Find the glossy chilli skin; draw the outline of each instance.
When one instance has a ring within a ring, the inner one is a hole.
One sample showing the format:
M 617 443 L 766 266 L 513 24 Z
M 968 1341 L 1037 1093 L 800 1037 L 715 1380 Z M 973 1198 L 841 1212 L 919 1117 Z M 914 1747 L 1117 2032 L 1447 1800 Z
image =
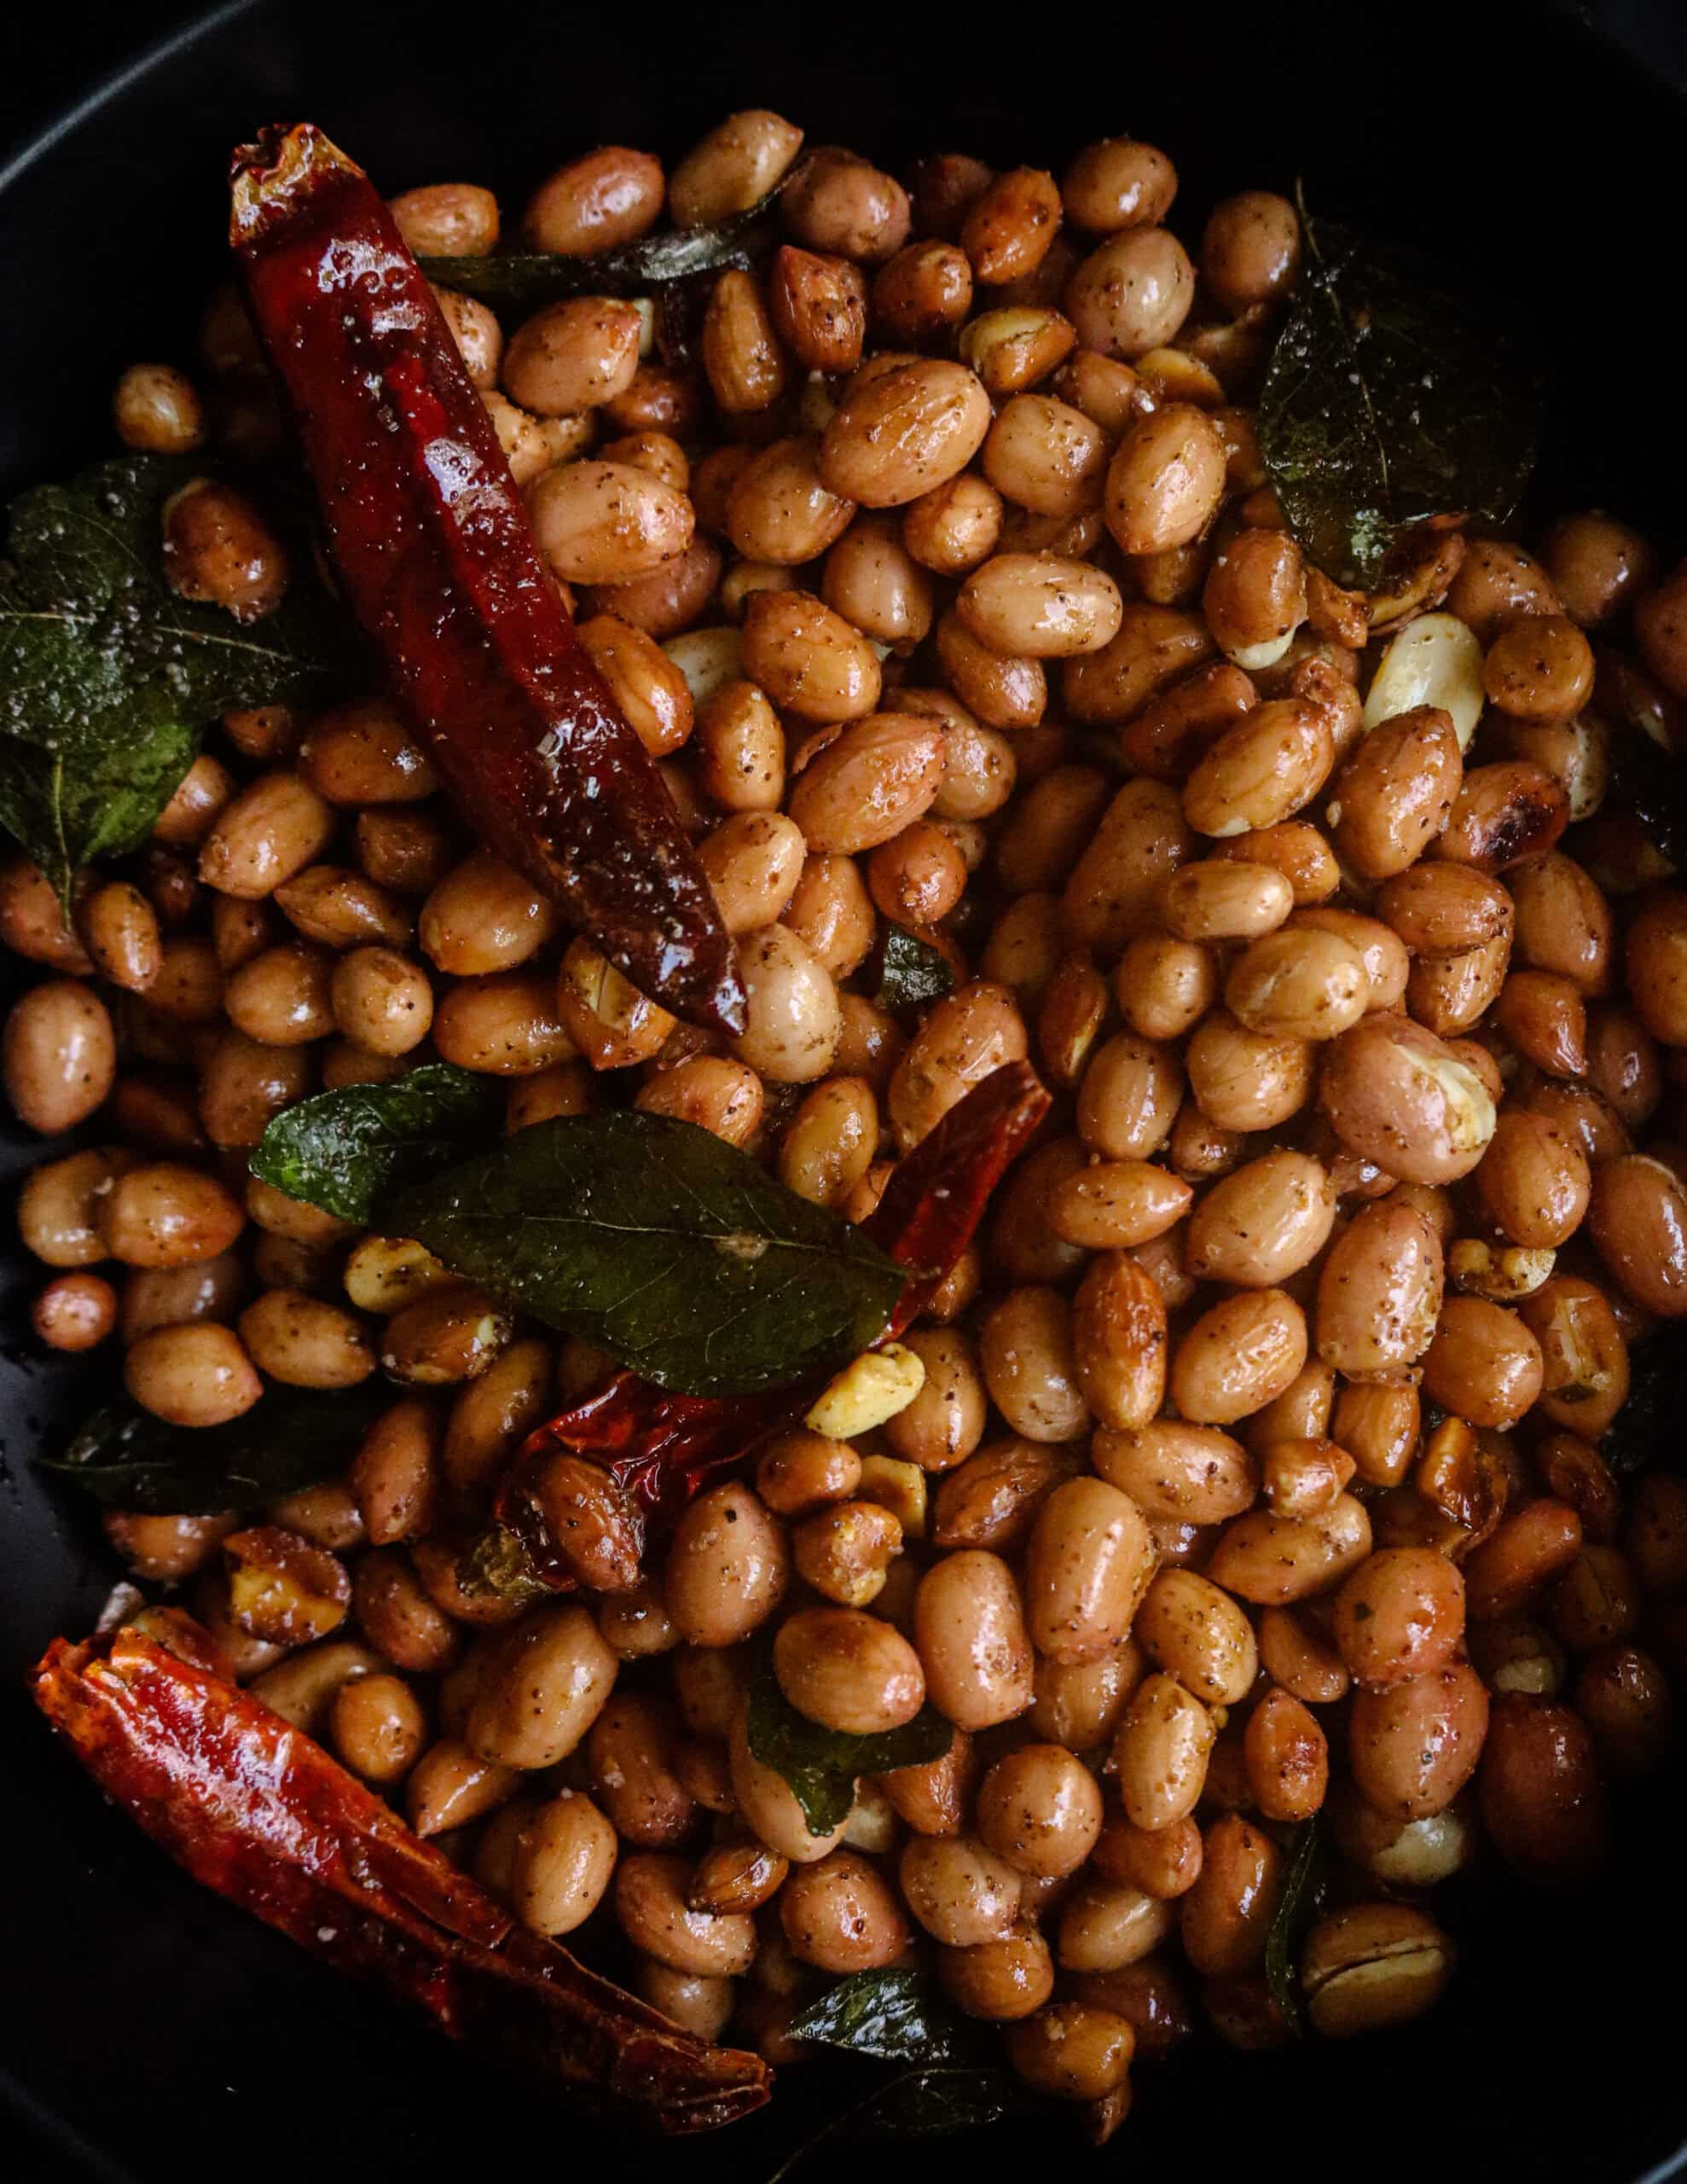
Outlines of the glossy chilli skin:
M 102 1652 L 57 1641 L 35 1672 L 35 1699 L 101 1786 L 196 1878 L 424 2013 L 450 2036 L 486 2047 L 536 2079 L 559 2078 L 646 2114 L 671 2132 L 707 2129 L 749 2111 L 767 2098 L 768 2071 L 751 2055 L 704 2047 L 513 1924 L 510 1914 L 398 1822 L 387 1806 L 275 1714 L 195 1663 L 136 1631 L 125 1629 Z M 190 1623 L 172 1638 L 209 1642 Z
M 609 700 L 543 571 L 495 432 L 432 295 L 391 217 L 364 176 L 314 129 L 275 130 L 235 156 L 232 241 L 243 259 L 248 299 L 298 419 L 339 569 L 362 621 L 381 644 L 395 687 L 478 834 L 546 890 L 642 989 L 700 1021 L 738 1029 L 744 1005 L 727 938 L 646 753 Z
M 446 1996 L 556 1945 L 618 1968 L 636 2001 L 588 1987 L 587 2077 L 661 2017 L 710 2052 L 729 2041 L 804 2088 L 801 2015 L 859 1973 L 909 1974 L 1093 2141 L 1122 2126 L 1138 2077 L 1197 2036 L 1250 2050 L 1382 2031 L 1432 2008 L 1458 1971 L 1441 1885 L 1586 1889 L 1630 1798 L 1657 1794 L 1687 1677 L 1687 1484 L 1653 1440 L 1687 1303 L 1687 903 L 1657 783 L 1687 741 L 1687 580 L 1618 514 L 1573 512 L 1530 547 L 1446 521 L 1404 541 L 1370 593 L 1336 586 L 1287 529 L 1258 450 L 1261 372 L 1305 253 L 1295 206 L 1249 189 L 1186 230 L 1171 160 L 1125 136 L 1081 147 L 1058 173 L 937 152 L 896 174 L 755 111 L 728 117 L 667 177 L 648 151 L 599 145 L 542 178 L 525 209 L 460 178 L 406 191 L 390 215 L 440 290 L 463 375 L 381 381 L 394 418 L 483 410 L 530 518 L 545 592 L 579 607 L 578 642 L 658 769 L 742 973 L 742 1031 L 692 1019 L 587 933 L 499 835 L 472 839 L 449 804 L 451 755 L 385 699 L 227 716 L 137 857 L 77 876 L 70 916 L 23 859 L 0 865 L 0 936 L 37 971 L 5 1030 L 7 1094 L 48 1145 L 18 1204 L 43 1342 L 120 1357 L 129 1397 L 173 1436 L 274 1414 L 274 1389 L 367 1390 L 373 1420 L 342 1472 L 256 1508 L 106 1509 L 107 1536 L 136 1584 L 191 1607 L 206 1636 L 148 1606 L 104 1658 L 55 1655 L 41 1690 L 97 1770 L 86 1711 L 215 1691 L 229 1767 L 290 1732 L 290 1770 L 403 1854 L 406 1888 L 369 1949 Z M 628 1106 L 710 1131 L 918 1272 L 889 1325 L 831 1378 L 729 1403 L 659 1390 L 462 1281 L 412 1238 L 360 1232 L 246 1172 L 269 1118 L 304 1096 L 438 1060 L 501 1082 L 503 1131 Z M 136 364 L 113 404 L 125 444 L 194 448 L 280 428 L 250 326 L 226 298 L 208 315 L 200 370 Z M 285 560 L 208 479 L 165 525 L 174 581 L 260 627 Z M 936 1757 L 858 1766 L 850 1804 L 810 1821 L 769 1720 L 825 1737 L 951 1737 Z M 413 473 L 394 639 L 413 677 L 407 610 L 447 578 L 472 596 L 472 549 Z M 624 257 L 755 213 L 653 330 Z M 216 1872 L 192 1804 L 140 1814 L 245 1901 L 293 1902 L 297 1867 Z M 510 302 L 502 253 L 518 238 L 567 270 L 561 301 Z M 360 183 L 316 146 L 305 166 L 387 237 Z M 1323 1891 L 1284 1914 L 1309 1839 Z

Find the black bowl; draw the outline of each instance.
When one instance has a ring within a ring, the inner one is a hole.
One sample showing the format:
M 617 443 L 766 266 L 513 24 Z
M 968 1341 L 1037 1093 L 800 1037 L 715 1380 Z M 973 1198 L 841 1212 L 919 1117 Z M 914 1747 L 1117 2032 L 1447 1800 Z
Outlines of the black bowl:
M 1192 235 L 1212 198 L 1245 183 L 1290 186 L 1455 260 L 1533 310 L 1559 372 L 1541 504 L 1597 501 L 1649 523 L 1678 552 L 1687 466 L 1665 390 L 1676 249 L 1687 207 L 1678 159 L 1683 104 L 1557 12 L 1475 0 L 1438 15 L 1285 0 L 1269 9 L 1099 11 L 1095 18 L 902 7 L 877 16 L 718 5 L 679 19 L 502 4 L 477 15 L 262 0 L 226 9 L 108 85 L 16 166 L 0 198 L 0 250 L 10 305 L 0 330 L 0 479 L 9 490 L 106 446 L 108 386 L 126 360 L 183 355 L 219 258 L 227 148 L 266 119 L 315 118 L 394 189 L 440 176 L 484 179 L 512 199 L 556 159 L 596 141 L 626 141 L 675 153 L 729 107 L 766 102 L 893 164 L 934 147 L 1053 163 L 1094 136 L 1134 127 L 1170 149 L 1186 179 L 1173 224 Z M 8 1538 L 0 1629 L 11 2033 L 4 2045 L 0 2149 L 8 2175 L 146 2180 L 232 2169 L 248 2178 L 461 2176 L 468 2162 L 633 2162 L 699 2180 L 762 2180 L 837 2107 L 836 2088 L 792 2076 L 774 2110 L 726 2135 L 660 2153 L 529 2094 L 431 2037 L 185 1879 L 96 1796 L 19 1698 L 20 1676 L 55 1630 L 86 1628 L 111 1578 L 95 1526 L 32 1474 L 29 1460 L 75 1409 L 78 1375 L 32 1354 L 22 1310 L 32 1277 L 13 1256 L 0 1371 L 0 1495 Z M 1497 2166 L 1537 2184 L 1623 2184 L 1674 2172 L 1687 2127 L 1673 1977 L 1687 1903 L 1674 1885 L 1680 1782 L 1667 1781 L 1622 1810 L 1615 1863 L 1600 1888 L 1568 1900 L 1525 1896 L 1489 1870 L 1450 1908 L 1465 1960 L 1450 1998 L 1430 2018 L 1391 2038 L 1252 2058 L 1206 2050 L 1139 2075 L 1137 2113 L 1096 2169 L 1217 2178 L 1285 2166 L 1384 2184 L 1486 2180 Z M 919 2175 L 930 2149 L 830 2146 L 804 2171 L 813 2184 L 872 2163 L 887 2181 Z M 1082 2164 L 1082 2149 L 1042 2123 L 999 2126 L 991 2152 Z M 39 1151 L 11 1138 L 9 1173 Z

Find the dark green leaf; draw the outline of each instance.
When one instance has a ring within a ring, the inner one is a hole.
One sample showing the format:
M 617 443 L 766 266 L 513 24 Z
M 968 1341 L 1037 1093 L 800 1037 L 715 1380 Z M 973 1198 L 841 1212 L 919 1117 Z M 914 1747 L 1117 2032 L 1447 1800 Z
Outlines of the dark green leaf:
M 1313 562 L 1340 584 L 1374 589 L 1389 547 L 1406 531 L 1433 516 L 1464 514 L 1497 526 L 1510 516 L 1533 463 L 1542 410 L 1542 375 L 1531 350 L 1488 295 L 1454 288 L 1406 253 L 1330 221 L 1307 222 L 1308 253 L 1291 306 L 1272 351 L 1255 418 L 1261 455 L 1272 487 L 1296 537 Z
M 849 1815 L 858 1778 L 939 1759 L 950 1750 L 953 1726 L 929 1704 L 901 1728 L 866 1737 L 829 1729 L 802 1715 L 784 1696 L 768 1658 L 764 1658 L 751 1686 L 746 1727 L 749 1746 L 753 1757 L 780 1774 L 797 1798 L 812 1835 L 830 1833 Z
M 1006 2070 L 997 2065 L 975 2063 L 914 2067 L 896 2072 L 798 2145 L 765 2184 L 786 2184 L 824 2142 L 839 2137 L 868 2140 L 919 2140 L 942 2137 L 1033 2111 L 1038 2106 Z
M 497 1600 L 524 1606 L 550 1596 L 550 1590 L 537 1576 L 526 1548 L 514 1533 L 501 1525 L 493 1525 L 477 1536 L 458 1556 L 455 1573 L 460 1588 L 467 1597 Z
M 1325 1879 L 1324 1836 L 1318 1821 L 1302 1822 L 1294 1833 L 1288 1867 L 1267 1939 L 1265 1969 L 1268 1989 L 1281 2013 L 1297 2036 L 1304 2036 L 1305 2026 L 1298 1972 L 1300 1948 L 1318 1905 Z
M 774 234 L 774 192 L 748 211 L 716 225 L 651 235 L 608 253 L 586 257 L 519 252 L 476 257 L 424 258 L 420 264 L 429 279 L 448 288 L 469 294 L 496 309 L 522 316 L 552 302 L 578 295 L 638 296 L 695 276 L 751 265 L 753 255 L 766 247 Z
M 791 2036 L 818 2046 L 904 2067 L 886 2077 L 792 2156 L 779 2175 L 785 2177 L 824 2138 L 836 2134 L 869 2138 L 930 2138 L 994 2121 L 1035 2105 L 1001 2065 L 996 2043 L 988 2030 L 963 2017 L 930 1981 L 907 1969 L 887 1969 L 859 1973 L 833 1986 L 791 2020 Z
M 528 1128 L 475 1160 L 398 1193 L 382 1207 L 389 1232 L 417 1239 L 453 1269 L 540 1321 L 590 1340 L 652 1383 L 683 1392 L 714 1397 L 757 1391 L 836 1368 L 880 1335 L 908 1277 L 861 1229 L 785 1188 L 747 1154 L 688 1122 L 635 1110 L 558 1119 Z
M 1029 2112 L 1035 2105 L 1005 2068 L 976 2065 L 914 2069 L 901 2073 L 853 2115 L 852 2135 L 869 2138 L 913 2140 L 942 2137 L 992 2123 L 1014 2114 Z
M 469 1154 L 476 1147 L 500 1138 L 504 1098 L 499 1080 L 443 1063 L 425 1064 L 389 1082 L 352 1084 L 313 1096 L 287 1109 L 269 1124 L 250 1162 L 251 1172 L 274 1188 L 345 1220 L 372 1226 L 380 1204 L 401 1184 L 432 1175 Z
M 67 485 L 41 486 L 22 495 L 10 508 L 7 568 L 0 577 L 0 821 L 64 896 L 74 867 L 94 856 L 138 848 L 192 760 L 205 723 L 227 709 L 325 695 L 347 676 L 351 627 L 314 576 L 308 551 L 294 553 L 293 580 L 281 608 L 245 626 L 218 607 L 183 601 L 163 580 L 160 509 L 171 493 L 213 465 L 134 454 L 94 467 Z
M 896 924 L 886 924 L 867 967 L 867 989 L 879 1007 L 892 1014 L 906 1014 L 943 998 L 954 989 L 954 967 L 940 951 L 910 930 Z
M 976 2063 L 979 2048 L 978 2029 L 959 2014 L 938 1989 L 913 1971 L 892 1968 L 865 1972 L 839 1981 L 793 2018 L 788 2029 L 791 2036 L 886 2061 L 930 2064 Z
M 1613 1471 L 1622 1476 L 1635 1473 L 1678 1447 L 1684 1417 L 1687 1417 L 1687 1324 L 1667 1321 L 1631 1351 L 1631 1380 L 1628 1396 L 1599 1443 L 1600 1452 Z
M 1665 752 L 1644 729 L 1632 729 L 1612 737 L 1612 760 L 1609 802 L 1612 810 L 1626 804 L 1632 810 L 1649 841 L 1677 871 L 1687 867 L 1687 769 L 1678 754 Z
M 391 1389 L 378 1380 L 332 1392 L 274 1386 L 242 1417 L 216 1426 L 189 1430 L 166 1424 L 123 1400 L 90 1417 L 60 1460 L 43 1460 L 41 1467 L 72 1478 L 106 1506 L 156 1513 L 206 1513 L 227 1508 L 250 1512 L 277 1498 L 338 1475 L 347 1467 L 369 1425 L 393 1400 Z

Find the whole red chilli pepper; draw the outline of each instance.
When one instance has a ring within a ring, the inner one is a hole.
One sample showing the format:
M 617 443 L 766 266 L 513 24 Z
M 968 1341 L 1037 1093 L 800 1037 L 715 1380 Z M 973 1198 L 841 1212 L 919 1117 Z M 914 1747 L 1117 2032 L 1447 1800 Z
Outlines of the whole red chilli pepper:
M 195 1879 L 337 1966 L 371 1982 L 449 2035 L 550 2091 L 568 2084 L 677 2133 L 731 2122 L 768 2100 L 771 2074 L 756 2055 L 707 2045 L 581 1965 L 559 1945 L 517 1926 L 501 1904 L 404 1826 L 389 1807 L 293 1725 L 205 1665 L 215 1650 L 206 1633 L 179 1615 L 171 1648 L 134 1627 L 81 1646 L 55 1639 L 33 1674 L 34 1700 L 98 1785 Z
M 341 579 L 361 622 L 382 648 L 394 692 L 453 798 L 482 840 L 532 880 L 643 992 L 685 1019 L 737 1032 L 744 1024 L 744 998 L 731 943 L 658 770 L 589 664 L 544 563 L 483 400 L 468 377 L 432 291 L 368 177 L 315 128 L 270 128 L 234 155 L 231 239 L 242 263 L 249 305 L 295 417 Z
M 694 1496 L 705 1476 L 802 1420 L 825 1384 L 824 1376 L 755 1396 L 716 1398 L 673 1394 L 624 1372 L 530 1434 L 505 1478 L 497 1502 L 497 1518 L 522 1542 L 536 1575 L 557 1589 L 568 1589 L 575 1580 L 550 1537 L 533 1485 L 547 1459 L 565 1449 L 601 1462 L 625 1496 L 630 1521 L 638 1509 L 661 1519 L 673 1515 Z M 864 1230 L 897 1263 L 921 1272 L 903 1293 L 879 1341 L 891 1341 L 920 1315 L 969 1244 L 990 1194 L 1046 1115 L 1051 1100 L 1028 1062 L 1002 1066 L 973 1088 L 896 1169 Z

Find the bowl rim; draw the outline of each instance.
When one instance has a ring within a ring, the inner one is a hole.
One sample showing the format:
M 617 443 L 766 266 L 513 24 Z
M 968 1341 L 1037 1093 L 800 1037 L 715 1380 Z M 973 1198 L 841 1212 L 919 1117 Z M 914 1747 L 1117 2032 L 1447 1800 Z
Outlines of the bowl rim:
M 215 35 L 236 19 L 265 4 L 265 0 L 220 0 L 220 4 L 193 15 L 190 19 L 148 43 L 128 59 L 101 73 L 89 88 L 60 107 L 0 164 L 0 197 L 24 180 L 33 167 L 96 114 L 101 107 L 125 92 L 148 73 L 171 61 L 203 39 Z

